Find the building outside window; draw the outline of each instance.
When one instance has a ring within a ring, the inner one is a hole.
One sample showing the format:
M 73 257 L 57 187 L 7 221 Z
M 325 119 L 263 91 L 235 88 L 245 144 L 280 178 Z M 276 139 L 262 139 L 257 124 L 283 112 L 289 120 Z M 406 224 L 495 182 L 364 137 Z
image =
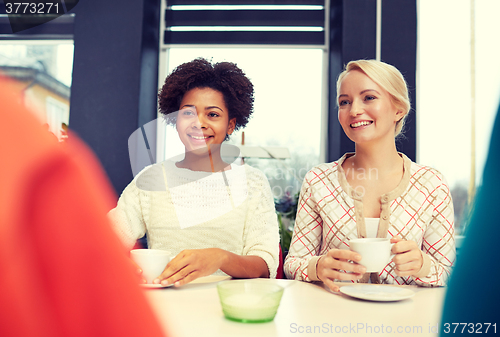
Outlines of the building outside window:
M 34 114 L 42 124 L 48 123 L 50 131 L 60 138 L 61 134 L 62 124 L 69 125 L 70 90 L 72 78 L 73 50 L 73 42 L 69 40 L 60 41 L 48 40 L 5 40 L 0 42 L 0 72 L 11 78 L 23 93 L 26 104 L 31 107 Z

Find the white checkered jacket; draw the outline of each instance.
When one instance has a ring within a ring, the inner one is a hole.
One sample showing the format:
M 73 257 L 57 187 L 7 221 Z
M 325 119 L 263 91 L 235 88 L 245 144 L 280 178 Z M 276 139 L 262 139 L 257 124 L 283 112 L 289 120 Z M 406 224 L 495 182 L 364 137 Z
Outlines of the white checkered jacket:
M 456 257 L 454 234 L 454 211 L 449 187 L 443 177 L 437 170 L 414 163 L 403 154 L 399 154 L 404 158 L 404 173 L 400 184 L 392 191 L 381 196 L 381 212 L 377 237 L 392 237 L 397 235 L 405 240 L 415 241 L 421 247 L 424 263 L 421 269 L 415 276 L 398 277 L 395 272 L 395 265 L 391 260 L 379 275 L 366 275 L 358 282 L 367 282 L 370 277 L 372 282 L 391 284 L 409 284 L 429 287 L 445 285 Z M 331 249 L 349 249 L 349 240 L 366 236 L 366 228 L 364 219 L 361 194 L 357 193 L 348 183 L 341 164 L 351 154 L 347 154 L 335 162 L 318 165 L 308 172 L 302 185 L 293 236 L 289 251 L 284 264 L 284 270 L 287 278 L 305 281 L 317 281 L 316 263 L 320 256 L 325 255 Z

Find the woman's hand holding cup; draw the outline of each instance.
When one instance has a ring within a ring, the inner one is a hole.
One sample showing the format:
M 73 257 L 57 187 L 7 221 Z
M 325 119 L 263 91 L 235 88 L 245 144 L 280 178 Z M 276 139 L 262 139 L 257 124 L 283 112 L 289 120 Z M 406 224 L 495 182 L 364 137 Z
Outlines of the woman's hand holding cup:
M 316 272 L 319 279 L 332 291 L 338 292 L 340 288 L 334 284 L 334 280 L 359 280 L 366 271 L 364 266 L 352 262 L 350 261 L 359 262 L 361 259 L 361 255 L 355 252 L 348 250 L 330 249 L 327 254 L 321 257 L 317 262 Z
M 357 252 L 361 256 L 361 260 L 357 261 L 356 262 L 362 265 L 366 268 L 366 272 L 373 273 L 380 273 L 391 261 L 395 254 L 391 254 L 391 250 L 393 245 L 389 238 L 358 238 L 349 240 L 349 247 L 351 251 Z
M 416 242 L 404 240 L 397 236 L 395 236 L 391 239 L 391 243 L 395 243 L 392 248 L 392 253 L 396 254 L 393 259 L 396 266 L 396 274 L 401 277 L 414 275 L 418 273 L 422 267 L 423 263 L 423 259 L 421 251 Z
M 210 275 L 216 272 L 221 266 L 225 257 L 227 252 L 221 249 L 215 248 L 208 248 L 202 249 L 183 250 L 169 262 L 164 270 L 152 283 L 161 284 L 165 286 L 172 284 L 179 286 L 186 284 L 200 277 Z
M 365 238 L 353 239 L 349 241 L 350 249 L 360 254 L 363 257 L 357 262 L 365 266 L 368 272 L 373 272 L 380 273 L 392 259 L 396 266 L 395 272 L 398 276 L 403 277 L 417 274 L 423 266 L 423 259 L 421 251 L 417 244 L 413 241 L 402 240 L 400 237 L 396 236 L 390 239 L 386 238 Z
M 156 249 L 133 249 L 130 253 L 133 264 L 136 266 L 137 273 L 141 276 L 142 283 L 147 283 L 151 284 L 156 277 L 161 274 L 164 269 L 171 258 L 170 252 L 162 250 Z

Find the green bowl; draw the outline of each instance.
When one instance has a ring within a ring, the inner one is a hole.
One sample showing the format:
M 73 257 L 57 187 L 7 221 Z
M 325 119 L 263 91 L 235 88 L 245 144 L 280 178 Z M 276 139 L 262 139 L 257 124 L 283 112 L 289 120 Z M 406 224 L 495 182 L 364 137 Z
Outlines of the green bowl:
M 223 312 L 226 318 L 235 321 L 249 323 L 253 323 L 268 322 L 273 320 L 275 316 L 283 294 L 284 288 L 274 283 L 270 280 L 229 280 L 220 282 L 217 286 L 219 297 Z

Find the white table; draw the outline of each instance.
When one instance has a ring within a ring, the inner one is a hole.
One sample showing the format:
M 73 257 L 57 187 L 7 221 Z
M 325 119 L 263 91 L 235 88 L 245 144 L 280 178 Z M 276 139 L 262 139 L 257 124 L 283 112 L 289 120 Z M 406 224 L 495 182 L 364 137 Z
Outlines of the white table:
M 286 287 L 276 316 L 273 322 L 248 324 L 235 322 L 225 319 L 221 309 L 216 287 L 216 283 L 224 278 L 214 276 L 210 276 L 179 288 L 145 289 L 146 295 L 165 330 L 171 337 L 198 336 L 236 337 L 247 336 L 267 337 L 272 336 L 422 336 L 437 336 L 438 326 L 440 320 L 445 288 L 433 288 L 407 287 L 416 293 L 412 298 L 397 302 L 373 302 L 355 299 L 345 295 L 333 293 L 324 288 L 322 284 L 314 284 L 289 280 L 270 280 Z M 344 283 L 338 285 L 353 285 Z

